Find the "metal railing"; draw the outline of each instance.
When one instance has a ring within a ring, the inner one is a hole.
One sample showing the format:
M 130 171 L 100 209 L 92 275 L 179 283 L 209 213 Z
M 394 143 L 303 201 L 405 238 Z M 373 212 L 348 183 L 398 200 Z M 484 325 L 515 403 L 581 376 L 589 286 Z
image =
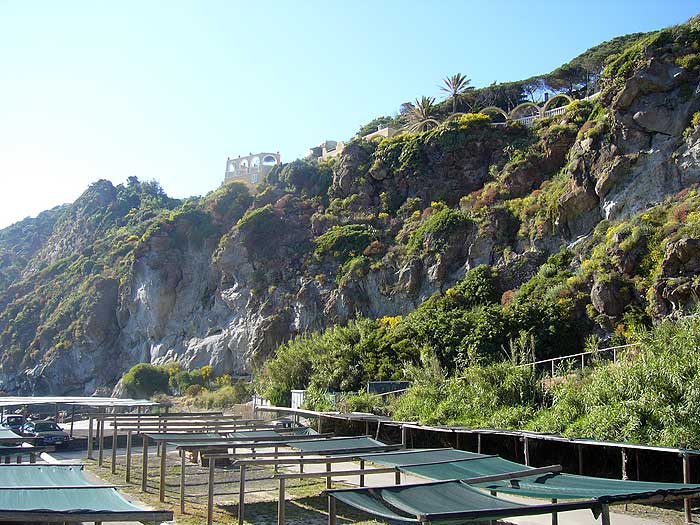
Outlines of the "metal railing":
M 600 355 L 601 353 L 612 352 L 613 359 L 613 363 L 616 363 L 618 359 L 618 350 L 639 346 L 639 343 L 631 343 L 629 344 L 621 345 L 582 352 L 574 354 L 546 359 L 518 365 L 519 368 L 532 367 L 534 369 L 539 365 L 549 364 L 551 367 L 551 374 L 553 378 L 556 374 L 557 364 L 565 360 L 580 359 L 581 363 L 581 369 L 585 368 L 585 364 L 586 356 Z

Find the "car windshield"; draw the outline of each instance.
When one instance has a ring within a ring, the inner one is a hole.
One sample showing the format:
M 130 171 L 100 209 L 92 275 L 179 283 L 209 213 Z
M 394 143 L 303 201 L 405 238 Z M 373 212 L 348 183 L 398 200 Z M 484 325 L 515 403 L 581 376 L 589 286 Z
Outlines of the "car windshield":
M 53 422 L 36 422 L 35 425 L 35 432 L 60 431 L 61 429 L 57 424 Z
M 9 424 L 15 424 L 22 423 L 24 417 L 20 416 L 10 416 L 6 418 L 5 422 Z

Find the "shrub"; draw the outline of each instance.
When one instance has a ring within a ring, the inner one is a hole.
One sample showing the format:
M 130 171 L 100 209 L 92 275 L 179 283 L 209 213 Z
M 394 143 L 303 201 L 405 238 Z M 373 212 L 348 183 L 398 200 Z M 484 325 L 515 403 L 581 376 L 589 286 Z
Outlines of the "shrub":
M 339 260 L 344 261 L 351 257 L 361 255 L 364 249 L 368 246 L 370 242 L 376 238 L 377 232 L 372 228 L 366 225 L 360 224 L 348 224 L 350 225 L 334 226 L 326 232 L 318 237 L 314 241 L 316 245 L 315 254 L 318 258 L 329 256 Z
M 127 392 L 133 397 L 149 397 L 157 393 L 167 393 L 169 390 L 169 376 L 167 371 L 164 367 L 145 363 L 141 363 L 132 367 L 122 378 L 122 382 Z
M 408 247 L 409 253 L 418 254 L 426 254 L 430 252 L 443 252 L 449 243 L 450 236 L 462 229 L 466 229 L 473 224 L 473 220 L 464 212 L 446 207 L 431 214 L 410 236 L 408 242 Z
M 201 385 L 196 384 L 192 384 L 185 389 L 184 395 L 187 397 L 195 397 L 199 395 L 204 389 Z

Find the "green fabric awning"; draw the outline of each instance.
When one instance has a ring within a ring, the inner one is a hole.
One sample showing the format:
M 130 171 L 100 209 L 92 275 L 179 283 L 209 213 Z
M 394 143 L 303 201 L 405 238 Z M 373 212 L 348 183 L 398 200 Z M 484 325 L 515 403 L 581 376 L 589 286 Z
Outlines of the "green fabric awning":
M 561 473 L 549 473 L 533 476 L 525 476 L 513 479 L 481 483 L 474 482 L 473 486 L 495 491 L 529 497 L 545 499 L 596 499 L 602 502 L 609 502 L 643 500 L 653 496 L 678 496 L 700 493 L 700 485 L 622 480 L 592 477 Z M 399 467 L 401 471 L 436 480 L 461 480 L 523 471 L 533 468 L 495 456 L 489 456 L 451 449 L 443 451 L 431 451 L 401 454 L 368 456 L 367 460 L 380 464 Z M 455 461 L 443 462 L 454 457 Z
M 272 437 L 276 438 L 282 436 L 310 436 L 318 434 L 314 429 L 303 427 L 284 431 L 279 431 L 271 429 L 269 430 L 258 430 L 246 431 L 230 432 L 226 434 L 226 437 L 233 438 L 241 438 L 245 439 L 250 438 L 268 438 Z
M 61 487 L 49 488 L 44 488 L 38 489 L 0 489 L 0 511 L 27 511 L 38 512 L 42 511 L 55 512 L 136 512 L 145 510 L 130 503 L 125 499 L 113 488 L 65 488 Z
M 149 432 L 143 434 L 154 441 L 167 441 L 171 442 L 180 441 L 195 440 L 201 438 L 223 438 L 222 434 L 214 433 L 192 432 L 192 433 L 160 432 Z
M 394 521 L 412 523 L 430 522 L 444 525 L 489 520 L 507 519 L 511 517 L 544 514 L 584 508 L 588 508 L 598 512 L 600 504 L 594 501 L 535 505 L 531 505 L 503 500 L 473 488 L 459 481 L 444 481 L 401 486 L 331 490 L 325 492 L 346 504 L 375 516 Z
M 153 511 L 144 509 L 129 502 L 114 487 L 96 486 L 85 478 L 83 465 L 52 465 L 26 464 L 24 465 L 0 465 L 0 521 L 32 522 L 117 521 L 161 522 L 171 520 L 173 513 L 169 511 Z
M 26 439 L 9 429 L 4 428 L 0 428 L 0 442 L 15 442 L 19 443 Z
M 27 465 L 0 465 L 0 491 L 2 487 L 19 486 L 28 487 L 35 486 L 72 486 L 81 485 L 86 486 L 93 485 L 84 477 L 83 465 L 54 465 L 31 464 Z
M 299 450 L 305 453 L 324 455 L 325 454 L 335 454 L 350 453 L 362 451 L 380 450 L 388 446 L 384 443 L 369 437 L 363 436 L 360 437 L 336 438 L 290 442 L 288 446 Z

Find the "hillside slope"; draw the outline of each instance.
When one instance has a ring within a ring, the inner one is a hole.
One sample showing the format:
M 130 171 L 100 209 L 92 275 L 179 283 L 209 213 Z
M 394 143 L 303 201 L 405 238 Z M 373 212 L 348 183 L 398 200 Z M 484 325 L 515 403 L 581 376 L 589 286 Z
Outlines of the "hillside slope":
M 502 358 L 502 349 L 524 333 L 534 334 L 536 358 L 578 351 L 588 334 L 623 338 L 626 325 L 677 314 L 691 307 L 700 291 L 700 197 L 695 189 L 700 180 L 700 21 L 696 20 L 643 37 L 608 63 L 599 97 L 570 104 L 563 116 L 544 119 L 531 129 L 515 123 L 494 127 L 485 116 L 470 114 L 452 117 L 433 130 L 372 142 L 355 139 L 333 163 L 298 161 L 277 168 L 253 196 L 242 184 L 229 184 L 200 199 L 170 200 L 157 185 L 131 179 L 126 186 L 97 181 L 74 203 L 0 231 L 0 389 L 13 393 L 90 394 L 102 387 L 112 388 L 125 370 L 136 363 L 177 360 L 190 367 L 212 364 L 216 373 L 248 374 L 292 335 L 324 329 L 360 317 L 383 320 L 392 330 L 390 345 L 375 344 L 376 378 L 396 377 L 403 360 L 418 359 L 421 347 L 433 348 L 447 365 Z M 489 293 L 477 300 L 462 279 L 480 265 L 490 266 Z M 421 331 L 410 324 L 425 312 Z

